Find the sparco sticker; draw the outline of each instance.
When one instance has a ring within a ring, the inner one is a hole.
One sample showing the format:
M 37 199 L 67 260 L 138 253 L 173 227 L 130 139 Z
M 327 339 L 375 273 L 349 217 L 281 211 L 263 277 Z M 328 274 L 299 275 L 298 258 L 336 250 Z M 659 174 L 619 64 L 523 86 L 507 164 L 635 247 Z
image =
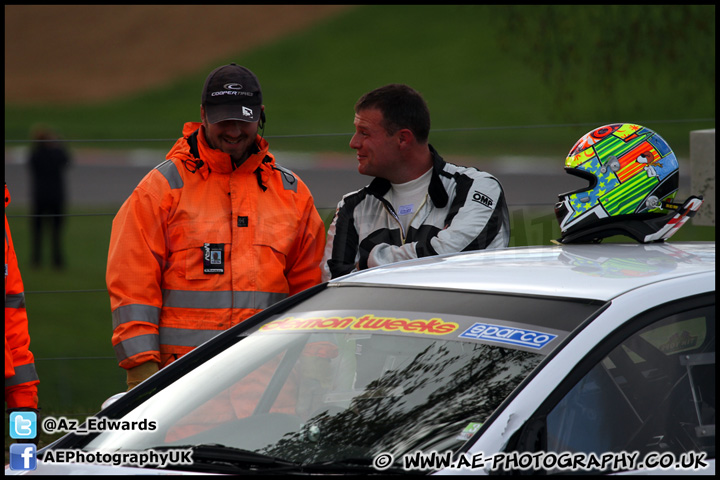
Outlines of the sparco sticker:
M 518 328 L 488 324 L 476 323 L 460 335 L 460 337 L 495 342 L 540 349 L 555 339 L 558 335 Z

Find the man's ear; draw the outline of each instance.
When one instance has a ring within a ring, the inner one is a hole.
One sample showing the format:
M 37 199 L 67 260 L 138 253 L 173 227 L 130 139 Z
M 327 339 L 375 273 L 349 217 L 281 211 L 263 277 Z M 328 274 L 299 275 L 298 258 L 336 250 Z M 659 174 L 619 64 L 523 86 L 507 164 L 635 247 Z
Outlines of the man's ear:
M 399 146 L 402 148 L 406 148 L 415 145 L 415 139 L 414 135 L 411 130 L 407 129 L 402 129 L 397 132 Z
M 201 121 L 204 125 L 205 123 L 205 112 L 204 107 L 202 104 L 200 108 L 201 117 Z

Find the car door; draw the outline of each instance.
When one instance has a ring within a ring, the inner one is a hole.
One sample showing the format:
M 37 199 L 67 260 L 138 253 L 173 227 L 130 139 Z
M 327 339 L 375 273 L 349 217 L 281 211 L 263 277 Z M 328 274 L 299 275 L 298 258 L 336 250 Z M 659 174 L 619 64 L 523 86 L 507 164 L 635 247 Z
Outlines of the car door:
M 510 441 L 504 451 L 517 453 L 552 452 L 545 462 L 506 464 L 499 473 L 560 473 L 574 471 L 600 472 L 641 470 L 649 468 L 676 469 L 689 474 L 715 456 L 715 306 L 714 293 L 700 295 L 661 305 L 631 319 L 622 327 L 612 333 L 580 363 L 570 376 L 565 379 Z

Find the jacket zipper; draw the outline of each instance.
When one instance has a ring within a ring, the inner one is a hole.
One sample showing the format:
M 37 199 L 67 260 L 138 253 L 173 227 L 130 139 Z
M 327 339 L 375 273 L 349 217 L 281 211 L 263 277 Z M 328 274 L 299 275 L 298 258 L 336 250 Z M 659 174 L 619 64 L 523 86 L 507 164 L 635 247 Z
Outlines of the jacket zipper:
M 400 228 L 401 234 L 401 244 L 404 245 L 406 240 L 406 234 L 403 226 L 397 214 L 391 204 L 384 198 L 381 198 L 382 202 L 385 207 L 398 224 Z M 411 225 L 417 215 L 425 204 L 428 196 L 428 194 L 426 194 L 422 202 L 411 219 L 409 225 Z
M 415 213 L 411 219 L 409 225 L 413 225 L 412 224 L 414 220 L 417 216 L 421 210 L 424 206 L 427 200 L 428 196 L 427 192 L 426 194 L 418 208 L 417 208 Z
M 404 246 L 405 240 L 405 234 L 403 226 L 398 217 L 391 204 L 383 197 L 380 199 L 386 209 L 391 215 L 399 225 L 401 233 L 401 242 Z

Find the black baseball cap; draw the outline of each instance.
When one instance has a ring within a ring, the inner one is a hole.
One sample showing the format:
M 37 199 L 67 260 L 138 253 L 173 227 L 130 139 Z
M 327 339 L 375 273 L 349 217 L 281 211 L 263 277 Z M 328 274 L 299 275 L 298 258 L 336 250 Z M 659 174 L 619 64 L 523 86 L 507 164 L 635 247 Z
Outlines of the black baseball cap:
M 260 85 L 256 76 L 248 68 L 232 63 L 217 68 L 210 73 L 206 79 L 203 89 L 201 103 L 205 110 L 206 117 L 209 123 L 213 124 L 225 120 L 238 120 L 250 122 L 256 122 L 261 118 L 262 94 Z

